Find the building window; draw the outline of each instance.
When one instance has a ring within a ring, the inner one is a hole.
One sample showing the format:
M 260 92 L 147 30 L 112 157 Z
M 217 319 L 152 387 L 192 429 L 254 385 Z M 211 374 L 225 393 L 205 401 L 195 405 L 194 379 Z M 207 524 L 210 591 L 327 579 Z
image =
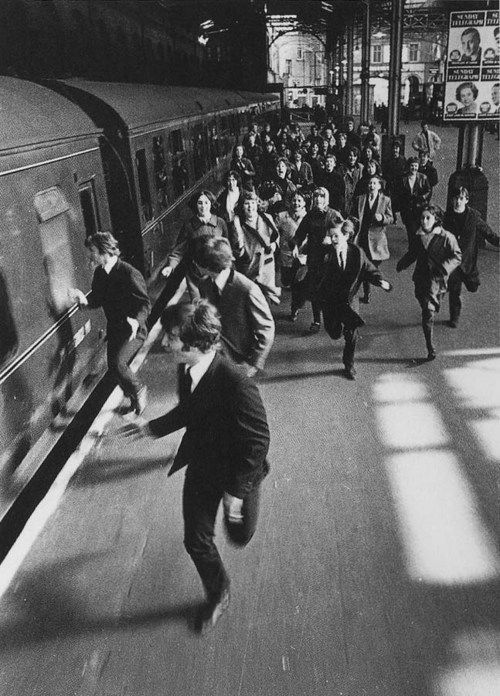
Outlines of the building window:
M 292 61 L 291 59 L 287 59 L 285 62 L 285 74 L 287 75 L 291 75 L 292 69 Z
M 417 43 L 410 43 L 409 46 L 409 62 L 417 62 L 419 59 L 419 44 Z
M 303 60 L 304 56 L 303 57 L 303 52 L 302 48 L 298 47 L 297 50 L 297 60 Z
M 373 48 L 373 63 L 382 63 L 383 61 L 383 49 L 382 45 L 374 45 Z

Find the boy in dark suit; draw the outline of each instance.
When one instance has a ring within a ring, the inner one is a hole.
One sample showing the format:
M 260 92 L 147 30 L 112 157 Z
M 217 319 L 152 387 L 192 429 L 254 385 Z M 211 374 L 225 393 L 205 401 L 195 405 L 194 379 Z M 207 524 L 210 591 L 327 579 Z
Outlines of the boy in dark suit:
M 215 625 L 219 617 L 228 606 L 230 581 L 214 541 L 214 527 L 219 504 L 223 499 L 226 527 L 230 540 L 240 546 L 246 545 L 253 536 L 257 521 L 260 484 L 270 469 L 266 459 L 269 446 L 269 432 L 265 410 L 256 385 L 239 368 L 216 352 L 221 334 L 221 324 L 217 309 L 206 300 L 202 299 L 195 303 L 169 306 L 162 312 L 161 321 L 164 332 L 162 345 L 179 365 L 179 403 L 172 411 L 149 422 L 135 423 L 125 427 L 125 434 L 132 436 L 148 435 L 158 438 L 181 429 L 186 429 L 169 475 L 187 466 L 183 495 L 184 544 L 198 571 L 206 593 L 206 602 L 197 616 L 197 627 L 201 629 Z
M 382 277 L 381 273 L 368 259 L 364 251 L 348 241 L 354 232 L 354 225 L 349 219 L 329 229 L 323 243 L 330 246 L 318 285 L 318 298 L 321 303 L 325 329 L 332 339 L 337 340 L 343 333 L 345 341 L 343 354 L 344 372 L 345 377 L 350 380 L 355 380 L 354 356 L 358 332 L 358 328 L 365 323 L 358 313 L 359 309 L 358 291 L 362 282 L 367 281 L 388 291 L 392 290 L 392 285 Z

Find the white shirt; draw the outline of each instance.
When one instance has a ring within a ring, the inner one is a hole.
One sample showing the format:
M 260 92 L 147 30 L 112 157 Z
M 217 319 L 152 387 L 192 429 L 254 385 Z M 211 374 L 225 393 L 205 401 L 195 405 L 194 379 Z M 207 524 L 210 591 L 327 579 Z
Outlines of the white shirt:
M 103 269 L 106 273 L 107 274 L 109 274 L 114 266 L 116 265 L 118 258 L 118 256 L 114 255 L 104 264 Z
M 239 188 L 233 191 L 229 188 L 226 201 L 226 210 L 231 223 L 234 218 L 235 214 L 235 208 L 239 198 L 240 192 Z
M 227 283 L 229 276 L 231 272 L 231 268 L 226 268 L 218 274 L 214 281 L 218 288 L 221 293 L 224 289 Z
M 212 350 L 207 353 L 203 355 L 197 363 L 189 368 L 191 379 L 191 394 L 209 368 L 216 354 L 216 350 Z
M 347 253 L 347 245 L 339 245 L 336 250 L 338 262 L 341 269 L 345 269 Z

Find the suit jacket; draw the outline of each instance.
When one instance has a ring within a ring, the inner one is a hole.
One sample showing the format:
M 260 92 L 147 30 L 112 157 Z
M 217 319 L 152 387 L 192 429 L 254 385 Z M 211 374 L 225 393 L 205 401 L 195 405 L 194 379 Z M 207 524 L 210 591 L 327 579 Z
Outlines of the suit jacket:
M 262 370 L 273 343 L 275 332 L 275 324 L 268 304 L 259 286 L 237 271 L 232 270 L 225 286 L 221 292 L 216 292 L 210 279 L 205 280 L 198 286 L 202 296 L 209 299 L 218 309 L 221 316 L 222 330 L 222 341 L 228 355 L 237 363 L 245 362 Z
M 269 469 L 266 459 L 269 446 L 269 432 L 266 414 L 257 386 L 236 366 L 222 356 L 217 355 L 193 392 L 181 399 L 176 407 L 166 414 L 148 423 L 151 432 L 159 438 L 182 428 L 186 429 L 169 475 L 187 466 L 187 476 L 211 480 L 225 491 L 239 498 L 245 497 L 264 477 Z
M 447 287 L 447 280 L 451 272 L 461 264 L 462 255 L 457 241 L 453 234 L 438 226 L 427 248 L 423 244 L 419 235 L 417 234 L 418 243 L 413 246 L 400 260 L 397 265 L 397 271 L 405 269 L 416 261 L 414 272 L 412 278 L 415 284 L 415 293 L 417 297 L 421 296 L 430 289 L 434 294 L 433 281 L 437 281 L 437 292 L 444 292 Z
M 379 192 L 377 205 L 375 211 L 373 211 L 373 219 L 368 231 L 368 247 L 372 260 L 384 260 L 390 257 L 385 229 L 386 226 L 391 223 L 393 219 L 393 215 L 390 198 Z M 355 201 L 353 207 L 353 212 L 360 222 L 360 228 L 353 242 L 359 245 L 361 224 L 369 196 L 366 194 L 358 197 Z M 379 212 L 383 217 L 382 222 L 377 222 L 374 218 Z
M 359 307 L 358 291 L 362 282 L 367 281 L 374 285 L 380 285 L 383 277 L 379 270 L 369 261 L 364 251 L 354 244 L 350 243 L 347 246 L 347 256 L 344 270 L 339 267 L 336 249 L 332 246 L 328 254 L 318 283 L 317 296 L 324 308 L 325 328 L 332 338 L 339 338 L 342 329 L 342 325 L 349 329 L 354 329 L 365 323 L 358 313 Z
M 427 177 L 424 174 L 417 172 L 416 180 L 412 191 L 410 188 L 408 175 L 403 176 L 400 181 L 399 190 L 399 199 L 401 214 L 404 223 L 408 219 L 414 219 L 420 217 L 420 209 L 430 198 L 431 191 Z
M 136 319 L 139 323 L 137 338 L 144 340 L 147 335 L 146 323 L 150 309 L 150 303 L 144 278 L 136 268 L 119 258 L 108 275 L 102 267 L 98 267 L 94 273 L 91 291 L 87 298 L 89 308 L 103 307 L 108 324 L 108 334 L 116 338 L 122 336 L 125 341 L 131 332 L 131 328 L 127 321 L 127 317 Z
M 432 161 L 437 151 L 441 145 L 441 139 L 433 130 L 428 130 L 427 134 L 428 138 L 428 143 L 426 136 L 422 131 L 416 136 L 412 142 L 412 148 L 418 152 L 423 150 L 429 152 L 429 156 Z

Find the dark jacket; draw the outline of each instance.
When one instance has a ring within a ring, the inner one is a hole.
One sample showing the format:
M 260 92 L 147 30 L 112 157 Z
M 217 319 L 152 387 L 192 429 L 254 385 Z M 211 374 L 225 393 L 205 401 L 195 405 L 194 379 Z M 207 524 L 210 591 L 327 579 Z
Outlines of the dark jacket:
M 150 303 L 146 288 L 145 281 L 141 273 L 127 262 L 118 259 L 108 275 L 102 267 L 96 268 L 93 278 L 91 291 L 87 298 L 89 308 L 103 307 L 108 324 L 108 334 L 113 333 L 113 335 L 122 334 L 126 338 L 131 332 L 131 328 L 127 321 L 127 316 L 140 322 L 136 338 L 145 339 L 147 332 L 146 323 L 150 308 Z
M 317 288 L 317 298 L 323 304 L 325 329 L 332 338 L 339 338 L 343 325 L 348 329 L 355 329 L 365 323 L 358 313 L 359 307 L 358 291 L 362 282 L 367 281 L 374 285 L 380 286 L 383 277 L 379 270 L 369 261 L 364 251 L 354 244 L 350 243 L 347 246 L 347 254 L 345 270 L 339 267 L 336 248 L 332 246 L 326 257 L 325 263 L 321 271 Z
M 189 263 L 197 253 L 197 249 L 204 239 L 211 237 L 221 238 L 222 237 L 229 238 L 228 229 L 224 219 L 213 214 L 207 224 L 201 221 L 199 217 L 195 215 L 184 223 L 180 231 L 173 249 L 169 257 L 169 266 L 175 268 L 185 256 Z
M 338 171 L 327 172 L 326 170 L 322 170 L 318 175 L 315 181 L 316 186 L 321 186 L 327 189 L 329 193 L 329 206 L 343 213 L 345 212 L 345 182 L 342 174 Z
M 399 196 L 399 201 L 402 218 L 406 225 L 407 220 L 413 222 L 418 221 L 421 209 L 425 203 L 427 203 L 430 197 L 431 191 L 427 177 L 417 171 L 416 180 L 412 191 L 410 188 L 408 175 L 403 176 L 398 186 Z
M 462 253 L 462 260 L 460 266 L 457 270 L 462 276 L 467 289 L 472 291 L 476 290 L 480 283 L 477 263 L 479 244 L 481 240 L 485 239 L 493 245 L 498 247 L 500 242 L 499 234 L 493 231 L 485 221 L 481 218 L 480 214 L 476 209 L 466 206 L 466 210 L 464 224 L 462 230 L 458 230 L 455 221 L 455 217 L 452 210 L 448 210 L 445 215 L 443 223 L 444 228 L 448 230 L 455 235 Z
M 320 211 L 316 209 L 312 209 L 303 219 L 298 228 L 293 241 L 296 246 L 300 247 L 307 237 L 307 264 L 310 271 L 321 266 L 323 262 L 325 251 L 323 244 L 327 229 L 341 216 L 338 211 L 327 207 L 326 211 Z
M 176 407 L 166 414 L 149 422 L 149 428 L 156 437 L 161 437 L 185 427 L 186 429 L 169 475 L 187 466 L 187 476 L 209 480 L 221 486 L 226 492 L 242 499 L 264 478 L 269 469 L 266 459 L 269 446 L 269 432 L 266 414 L 257 386 L 236 366 L 222 356 L 217 355 L 193 392 L 181 399 Z

